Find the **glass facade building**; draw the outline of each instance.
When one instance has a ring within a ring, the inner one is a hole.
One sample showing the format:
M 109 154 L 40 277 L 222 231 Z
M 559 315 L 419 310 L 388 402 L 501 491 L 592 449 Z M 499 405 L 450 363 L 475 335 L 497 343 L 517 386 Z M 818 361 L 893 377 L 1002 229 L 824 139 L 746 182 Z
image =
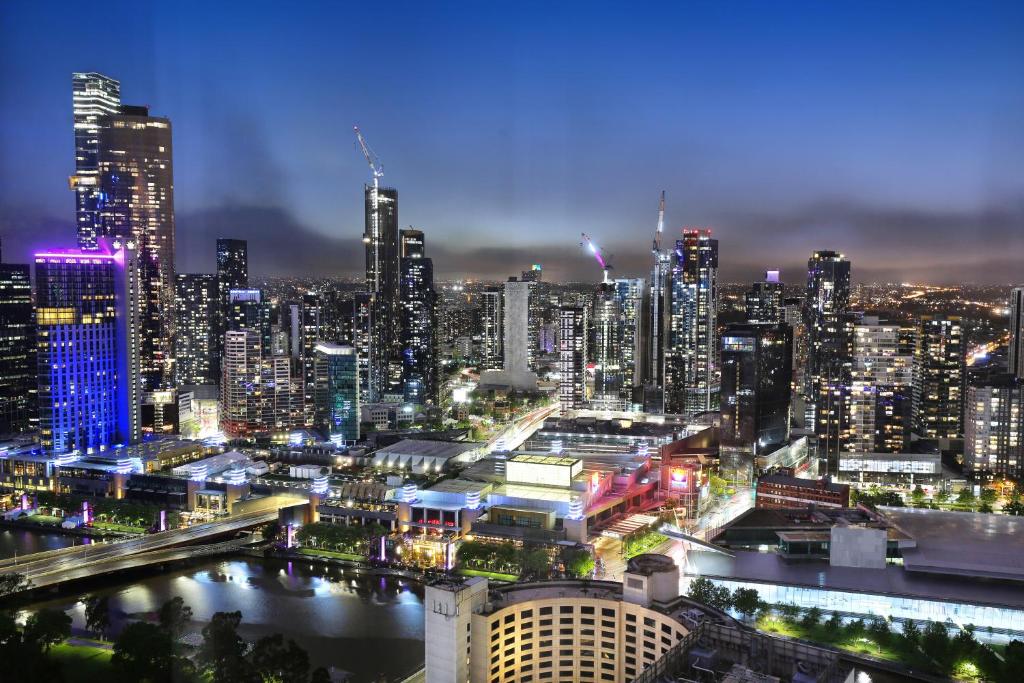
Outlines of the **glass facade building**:
M 328 430 L 332 436 L 336 436 L 346 443 L 354 443 L 360 438 L 360 412 L 358 358 L 355 348 L 322 342 L 315 346 L 316 376 L 317 380 L 316 393 L 316 419 L 317 425 Z
M 99 140 L 100 130 L 109 123 L 107 118 L 120 112 L 120 85 L 117 80 L 95 72 L 85 72 L 72 74 L 73 115 L 75 146 L 75 173 L 70 179 L 70 185 L 76 196 L 76 222 L 79 246 L 85 249 L 96 249 L 98 237 L 102 234 L 98 211 L 101 201 L 102 191 L 99 185 Z
M 217 384 L 219 380 L 216 373 L 215 356 L 217 352 L 217 332 L 220 307 L 217 286 L 217 279 L 214 274 L 176 274 L 176 304 L 175 377 L 177 386 L 189 385 Z
M 24 264 L 0 264 L 0 434 L 26 431 L 32 427 L 37 417 L 35 338 L 34 311 L 31 296 L 30 265 Z
M 402 368 L 402 382 L 404 401 L 419 404 L 437 401 L 437 372 L 435 346 L 436 312 L 437 299 L 433 281 L 433 261 L 425 256 L 424 236 L 422 231 L 409 229 L 401 231 L 400 289 L 399 318 L 400 322 L 399 339 Z

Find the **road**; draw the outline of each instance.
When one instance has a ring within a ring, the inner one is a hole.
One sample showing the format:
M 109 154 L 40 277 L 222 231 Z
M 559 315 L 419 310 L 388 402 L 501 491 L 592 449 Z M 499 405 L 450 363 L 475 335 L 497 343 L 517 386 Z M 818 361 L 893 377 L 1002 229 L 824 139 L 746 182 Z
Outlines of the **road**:
M 69 570 L 107 560 L 127 557 L 194 543 L 222 534 L 229 534 L 277 519 L 277 510 L 250 513 L 180 529 L 176 529 L 127 540 L 80 545 L 16 558 L 10 558 L 0 561 L 0 573 L 21 573 L 36 582 L 34 577 Z
M 505 450 L 512 451 L 520 446 L 542 426 L 545 419 L 558 412 L 558 404 L 535 409 L 524 416 L 515 420 L 488 440 L 484 449 L 485 455 L 493 451 L 500 440 L 504 439 Z

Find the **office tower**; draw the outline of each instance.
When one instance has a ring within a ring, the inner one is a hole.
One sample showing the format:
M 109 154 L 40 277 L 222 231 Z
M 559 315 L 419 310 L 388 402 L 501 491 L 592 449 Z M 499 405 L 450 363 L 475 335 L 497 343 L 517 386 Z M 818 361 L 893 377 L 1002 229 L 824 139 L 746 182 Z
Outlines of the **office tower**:
M 220 402 L 221 429 L 230 437 L 248 437 L 260 432 L 283 431 L 302 427 L 304 423 L 302 378 L 293 374 L 290 357 L 265 355 L 260 333 L 252 328 L 225 331 Z
M 729 324 L 723 332 L 721 354 L 721 445 L 723 468 L 733 471 L 749 471 L 755 456 L 766 451 L 771 446 L 785 444 L 789 438 L 792 361 L 792 329 L 786 323 L 766 323 Z
M 489 287 L 481 293 L 481 305 L 480 309 L 481 319 L 481 370 L 494 370 L 501 369 L 503 365 L 503 330 L 504 326 L 503 305 L 503 289 L 499 287 Z
M 615 294 L 619 304 L 621 319 L 621 363 L 623 378 L 623 384 L 620 394 L 623 399 L 632 399 L 634 388 L 642 386 L 643 374 L 642 360 L 645 350 L 645 342 L 643 308 L 645 292 L 645 280 L 641 278 L 616 278 L 613 282 Z
M 783 285 L 780 280 L 780 270 L 770 270 L 765 273 L 765 280 L 753 284 L 752 289 L 745 294 L 745 309 L 747 322 L 754 323 L 773 323 L 781 321 L 783 316 Z
M 263 292 L 258 289 L 231 289 L 228 294 L 228 303 L 225 324 L 225 331 L 251 330 L 257 333 L 260 338 L 261 349 L 268 351 L 271 347 L 271 312 L 269 303 L 265 298 Z
M 351 344 L 356 349 L 359 368 L 359 375 L 360 397 L 361 402 L 369 402 L 371 398 L 371 370 L 372 342 L 374 330 L 374 318 L 373 295 L 368 292 L 358 292 L 354 294 L 353 305 L 352 339 Z
M 167 118 L 150 116 L 147 107 L 121 105 L 119 113 L 104 117 L 98 130 L 97 179 L 99 193 L 96 205 L 98 235 L 134 241 L 140 257 L 140 334 L 141 372 L 145 391 L 168 388 L 173 380 L 173 347 L 175 312 L 174 277 L 175 226 L 171 122 Z
M 912 331 L 897 324 L 886 323 L 873 316 L 866 316 L 854 325 L 852 378 L 849 414 L 849 436 L 843 452 L 860 453 L 901 452 L 909 443 L 909 427 L 913 364 Z
M 960 316 L 927 315 L 922 317 L 918 325 L 915 348 L 913 370 L 913 426 L 916 433 L 925 438 L 937 439 L 956 438 L 962 434 L 962 422 L 965 372 L 965 349 Z
M 964 425 L 964 467 L 967 472 L 974 475 L 988 474 L 1000 477 L 1020 478 L 1024 466 L 1024 384 L 1011 374 L 982 378 L 972 382 L 967 390 Z
M 586 389 L 586 364 L 588 356 L 587 311 L 585 307 L 563 306 L 559 312 L 559 374 L 559 396 L 560 406 L 563 411 L 583 407 L 587 400 Z
M 654 397 L 654 403 L 649 405 L 645 398 L 645 409 L 664 412 L 664 396 L 666 356 L 670 335 L 671 294 L 672 253 L 656 249 L 654 253 L 654 262 L 651 273 L 651 285 L 647 303 L 647 349 L 643 362 L 645 393 Z
M 436 308 L 437 299 L 433 284 L 433 271 L 432 260 L 426 257 L 423 231 L 409 229 L 401 231 L 400 288 L 400 324 L 399 337 L 402 366 L 402 384 L 404 401 L 422 404 L 437 401 L 437 363 L 435 351 Z
M 304 389 L 305 423 L 310 426 L 314 424 L 316 379 L 316 371 L 315 366 L 316 354 L 315 350 L 317 342 L 321 340 L 322 308 L 320 296 L 315 293 L 307 293 L 302 296 L 300 304 L 291 306 L 292 318 L 292 335 L 290 345 L 291 355 L 302 368 Z
M 216 374 L 217 333 L 220 310 L 216 276 L 211 273 L 176 274 L 176 300 L 175 377 L 177 386 L 190 385 L 217 384 L 219 380 Z
M 257 390 L 262 404 L 260 429 L 279 432 L 300 428 L 306 426 L 306 417 L 304 395 L 304 379 L 302 373 L 288 356 L 274 356 L 264 355 L 261 362 L 261 382 Z
M 542 282 L 542 266 L 539 264 L 533 264 L 530 270 L 521 271 L 521 280 L 531 282 Z
M 360 413 L 358 359 L 356 351 L 353 347 L 324 342 L 315 345 L 316 387 L 316 426 L 327 429 L 331 435 L 346 443 L 355 443 L 360 438 Z
M 0 434 L 26 431 L 34 424 L 37 414 L 36 379 L 35 321 L 31 295 L 30 266 L 26 264 L 5 264 L 0 258 Z
M 711 238 L 711 231 L 706 229 L 685 229 L 681 240 L 677 240 L 673 265 L 670 276 L 670 302 L 668 332 L 668 345 L 665 352 L 665 373 L 664 384 L 666 412 L 693 415 L 718 409 L 717 326 L 718 289 L 717 284 L 718 254 L 718 241 Z
M 1018 378 L 1024 380 L 1024 286 L 1012 288 L 1010 298 L 1010 318 L 1009 322 L 1010 338 L 1008 353 L 1009 365 L 1009 372 Z
M 830 474 L 838 471 L 838 454 L 844 447 L 849 424 L 848 410 L 852 368 L 852 330 L 854 320 L 849 310 L 850 292 L 850 262 L 841 254 L 831 251 L 813 252 L 808 262 L 807 288 L 803 306 L 803 317 L 806 330 L 807 358 L 804 376 L 805 427 L 814 431 L 820 474 Z
M 118 81 L 98 73 L 89 72 L 72 74 L 73 98 L 73 116 L 75 143 L 75 173 L 70 179 L 70 185 L 76 196 L 76 222 L 79 246 L 85 249 L 96 249 L 98 237 L 102 234 L 98 212 L 102 194 L 99 179 L 99 138 L 101 129 L 109 124 L 109 118 L 120 113 L 120 86 Z
M 220 364 L 223 353 L 224 333 L 227 329 L 227 321 L 230 291 L 249 288 L 248 270 L 247 241 L 228 238 L 217 238 L 216 243 L 216 274 L 218 293 L 218 312 L 216 330 L 216 351 L 214 355 L 214 374 L 218 379 L 222 376 Z
M 89 452 L 105 450 L 119 443 L 134 443 L 140 439 L 142 385 L 139 346 L 140 274 L 139 253 L 131 242 L 122 243 L 100 237 L 96 249 L 40 252 L 35 255 L 38 391 L 41 448 L 50 453 Z
M 374 295 L 374 329 L 371 341 L 371 393 L 373 400 L 379 400 L 387 391 L 393 391 L 396 377 L 400 383 L 401 367 L 397 352 L 398 343 L 399 261 L 397 190 L 366 185 L 364 189 L 365 199 L 365 226 L 363 240 L 366 247 L 366 290 Z
M 594 393 L 593 400 L 609 407 L 620 407 L 621 394 L 624 384 L 622 361 L 623 343 L 622 309 L 613 284 L 609 282 L 599 284 L 592 301 L 593 358 L 595 363 L 594 372 Z
M 504 370 L 516 373 L 526 373 L 533 369 L 535 344 L 531 343 L 530 333 L 531 329 L 530 310 L 534 283 L 522 281 L 512 277 L 504 285 L 504 300 L 503 304 L 504 320 L 503 340 Z

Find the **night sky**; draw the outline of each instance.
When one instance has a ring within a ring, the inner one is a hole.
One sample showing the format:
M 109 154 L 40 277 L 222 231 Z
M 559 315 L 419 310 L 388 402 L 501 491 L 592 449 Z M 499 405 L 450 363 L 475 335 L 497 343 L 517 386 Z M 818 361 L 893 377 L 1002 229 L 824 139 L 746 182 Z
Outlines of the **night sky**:
M 553 279 L 598 279 L 599 269 L 578 245 L 583 230 L 605 247 L 620 275 L 641 275 L 647 267 L 660 190 L 668 192 L 667 236 L 686 226 L 710 226 L 720 240 L 723 280 L 754 280 L 766 267 L 782 267 L 784 280 L 797 283 L 812 249 L 838 249 L 852 258 L 855 279 L 1005 283 L 1024 279 L 1024 3 L 714 2 L 641 7 L 638 3 L 439 3 L 130 2 L 74 3 L 9 0 L 0 3 L 0 225 L 5 261 L 26 261 L 33 246 L 74 246 L 74 200 L 66 181 L 73 168 L 71 72 L 97 70 L 120 79 L 125 103 L 145 104 L 173 121 L 179 272 L 212 270 L 215 237 L 248 238 L 254 274 L 361 274 L 362 184 L 370 174 L 354 143 L 352 124 L 359 124 L 385 165 L 385 182 L 400 189 L 400 224 L 423 229 L 439 275 L 504 277 L 540 261 Z

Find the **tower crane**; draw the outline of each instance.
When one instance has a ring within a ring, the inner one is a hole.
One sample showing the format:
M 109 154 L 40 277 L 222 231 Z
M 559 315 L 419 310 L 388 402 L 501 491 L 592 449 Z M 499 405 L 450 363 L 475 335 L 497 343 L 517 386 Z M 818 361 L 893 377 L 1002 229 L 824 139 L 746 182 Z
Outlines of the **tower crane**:
M 371 170 L 373 180 L 374 188 L 377 189 L 379 185 L 379 180 L 384 174 L 383 167 L 378 158 L 369 147 L 363 135 L 358 126 L 354 126 L 354 132 L 361 150 Z
M 581 233 L 583 240 L 580 245 L 588 248 L 595 258 L 601 267 L 603 272 L 603 282 L 609 282 L 609 272 L 613 267 L 606 260 L 601 250 L 586 233 Z
M 653 243 L 652 251 L 656 254 L 660 252 L 661 246 L 661 236 L 663 232 L 664 226 L 665 200 L 665 191 L 663 190 L 660 197 L 657 228 Z
M 383 167 L 378 158 L 371 150 L 358 126 L 353 127 L 354 132 L 361 150 L 371 170 L 373 182 L 370 200 L 371 206 L 370 219 L 365 227 L 363 238 L 364 244 L 370 245 L 372 256 L 372 273 L 368 264 L 367 283 L 371 292 L 377 292 L 380 288 L 380 279 L 381 273 L 380 264 L 381 230 L 378 203 L 379 181 L 384 174 Z

